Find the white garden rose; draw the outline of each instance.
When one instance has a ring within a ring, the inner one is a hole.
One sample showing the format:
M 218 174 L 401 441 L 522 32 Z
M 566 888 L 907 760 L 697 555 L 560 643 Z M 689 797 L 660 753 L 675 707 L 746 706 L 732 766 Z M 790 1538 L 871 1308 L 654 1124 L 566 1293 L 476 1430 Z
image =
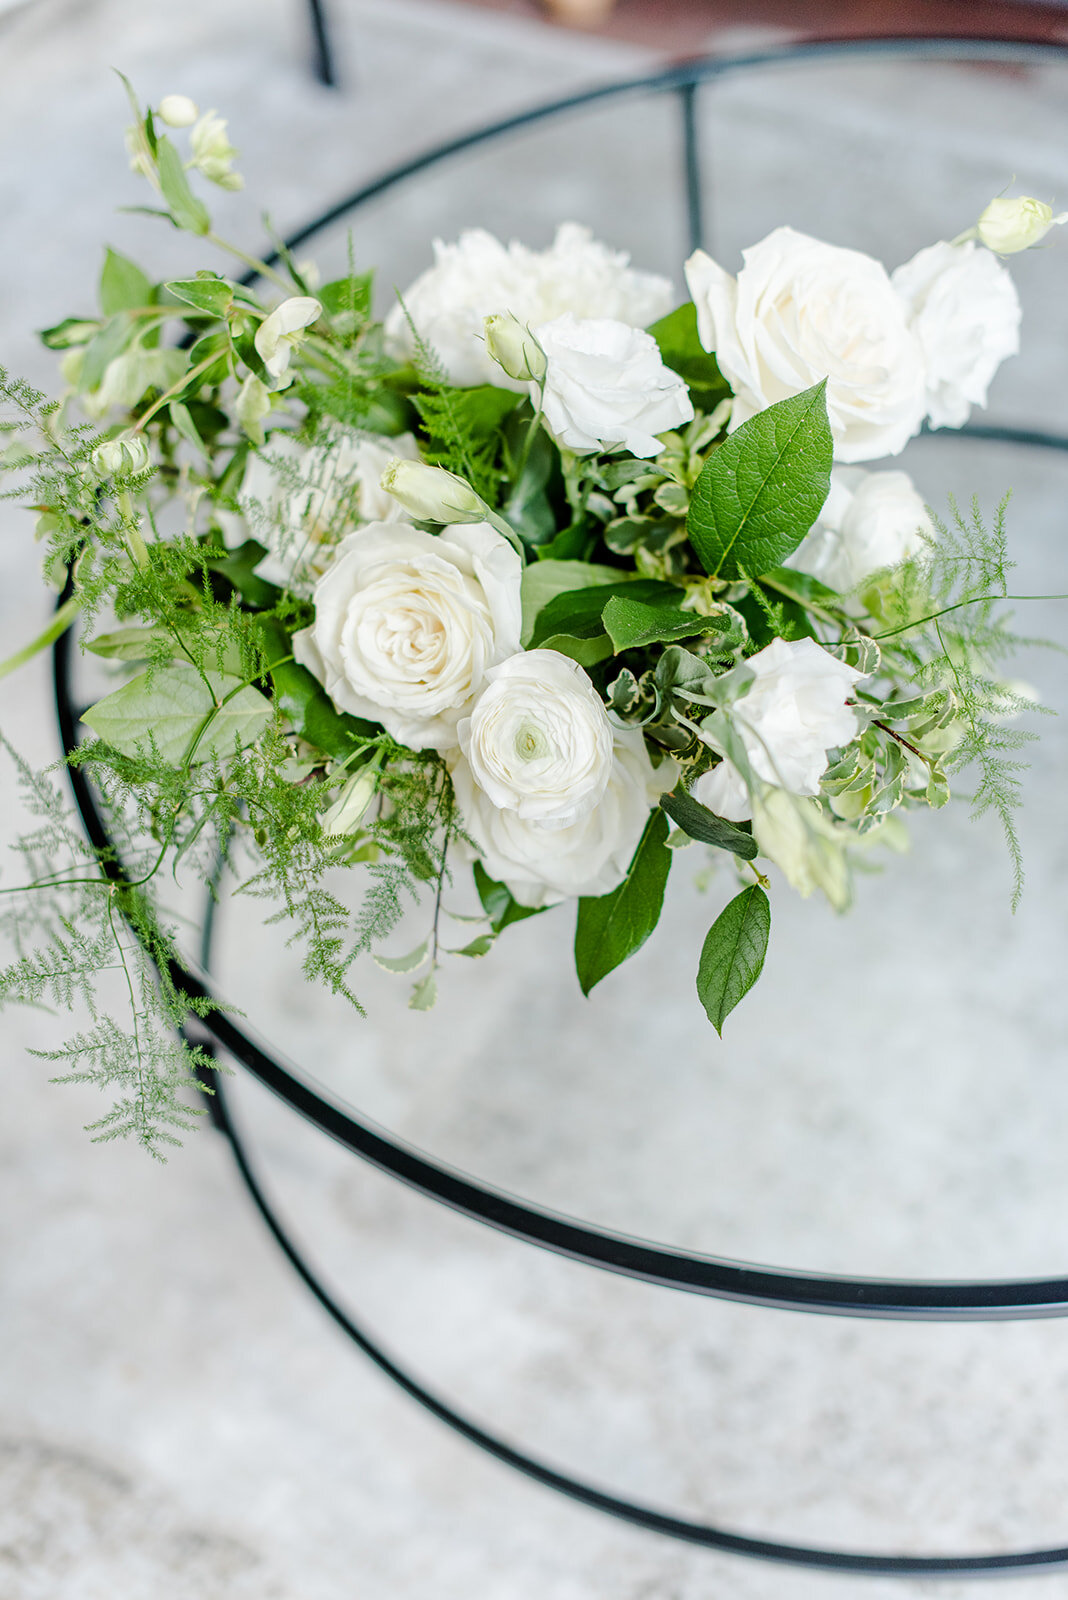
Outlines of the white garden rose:
M 932 427 L 960 427 L 967 421 L 972 405 L 986 406 L 988 387 L 1002 361 L 1019 350 L 1020 302 L 1010 274 L 992 253 L 970 240 L 960 244 L 941 242 L 924 249 L 893 273 L 892 281 L 905 306 L 912 329 L 921 348 L 926 368 L 927 409 Z
M 512 811 L 522 820 L 564 826 L 590 814 L 603 794 L 611 774 L 613 737 L 605 706 L 581 665 L 553 650 L 537 649 L 513 655 L 486 673 L 487 685 L 458 728 L 458 741 L 477 784 L 498 809 Z
M 457 725 L 483 687 L 489 670 L 519 649 L 521 621 L 521 560 L 510 544 L 485 522 L 454 526 L 435 536 L 404 522 L 375 522 L 348 535 L 314 591 L 315 622 L 293 636 L 294 657 L 316 675 L 339 710 L 381 723 L 394 738 L 413 749 L 453 750 L 457 743 Z
M 785 564 L 806 573 L 841 593 L 848 593 L 876 571 L 894 567 L 923 551 L 935 531 L 923 502 L 907 473 L 900 471 L 869 471 L 856 467 L 843 467 L 832 470 L 829 494 L 814 528 Z
M 694 411 L 685 382 L 664 364 L 654 337 L 640 329 L 609 318 L 580 319 L 569 312 L 532 330 L 547 362 L 543 379 L 530 385 L 535 405 L 539 396 L 546 425 L 559 446 L 578 453 L 623 449 L 640 458 L 654 457 L 662 449 L 658 435 L 693 419 Z
M 341 539 L 362 523 L 407 521 L 405 511 L 379 484 L 385 466 L 396 458 L 418 459 L 416 440 L 409 433 L 394 438 L 339 430 L 333 437 L 312 446 L 302 445 L 288 433 L 273 432 L 263 452 L 250 456 L 238 498 L 247 526 L 268 552 L 255 569 L 259 577 L 306 597 L 331 563 Z M 231 519 L 223 512 L 221 519 L 229 533 L 244 534 L 246 527 L 230 529 Z
M 856 714 L 845 702 L 863 674 L 841 662 L 809 637 L 795 642 L 778 638 L 744 663 L 755 675 L 746 692 L 734 703 L 730 713 L 755 777 L 801 796 L 815 796 L 828 763 L 827 751 L 850 742 L 857 734 Z M 731 761 L 724 759 L 715 769 L 701 776 L 693 786 L 694 796 L 721 817 L 740 822 L 752 816 L 752 803 L 744 778 Z
M 643 328 L 672 309 L 674 296 L 668 279 L 631 269 L 627 253 L 614 251 L 594 239 L 588 228 L 569 222 L 558 229 L 552 246 L 540 253 L 514 241 L 506 246 L 482 228 L 464 232 L 456 243 L 434 242 L 435 264 L 411 284 L 385 322 L 387 351 L 398 360 L 410 359 L 416 351 L 412 325 L 442 363 L 451 382 L 462 387 L 488 383 L 523 391 L 527 381 L 509 377 L 486 350 L 484 318 L 510 312 L 525 326 L 534 326 L 570 312 L 579 317 L 610 317 Z
M 623 881 L 654 804 L 676 781 L 678 769 L 670 759 L 654 770 L 639 730 L 616 731 L 606 785 L 594 810 L 565 825 L 526 819 L 514 809 L 500 809 L 475 779 L 468 761 L 460 757 L 451 772 L 464 830 L 469 836 L 488 875 L 504 884 L 520 903 L 537 908 L 573 896 L 597 896 L 609 893 Z
M 699 335 L 736 393 L 731 423 L 734 428 L 761 410 L 827 379 L 826 403 L 837 459 L 847 464 L 899 453 L 921 425 L 925 408 L 924 371 L 919 346 L 908 325 L 904 309 L 882 264 L 860 252 L 826 244 L 783 226 L 743 254 L 744 268 L 735 280 L 701 250 L 688 260 L 685 273 L 697 311 Z

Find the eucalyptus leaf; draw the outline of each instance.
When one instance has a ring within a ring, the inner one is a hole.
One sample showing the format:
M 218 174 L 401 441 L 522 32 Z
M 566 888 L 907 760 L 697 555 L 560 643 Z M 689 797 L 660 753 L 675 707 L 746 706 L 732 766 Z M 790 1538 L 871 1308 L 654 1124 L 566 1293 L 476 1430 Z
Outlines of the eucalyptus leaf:
M 588 995 L 594 986 L 642 946 L 654 930 L 660 916 L 672 855 L 665 845 L 669 829 L 666 815 L 657 808 L 650 816 L 622 884 L 606 896 L 580 898 L 575 937 L 576 970 L 583 993 Z
M 758 855 L 758 846 L 751 833 L 718 816 L 683 789 L 660 796 L 660 805 L 675 824 L 691 838 L 716 848 L 727 850 L 744 860 L 752 860 Z
M 720 1036 L 727 1016 L 755 984 L 763 968 L 770 932 L 770 902 L 762 888 L 755 884 L 741 891 L 725 908 L 708 932 L 702 949 L 697 978 L 698 995 L 712 1024 Z
M 825 381 L 802 393 L 771 406 L 741 425 L 707 460 L 693 488 L 686 533 L 707 573 L 732 580 L 743 574 L 756 577 L 781 564 L 801 542 L 818 518 L 829 489 L 833 442 L 826 414 Z
M 258 738 L 272 718 L 272 703 L 259 691 L 230 675 L 207 673 L 207 682 L 190 664 L 182 664 L 143 673 L 84 712 L 82 720 L 95 734 L 124 755 L 145 755 L 153 746 L 162 760 L 175 767 L 216 758 L 223 760 Z

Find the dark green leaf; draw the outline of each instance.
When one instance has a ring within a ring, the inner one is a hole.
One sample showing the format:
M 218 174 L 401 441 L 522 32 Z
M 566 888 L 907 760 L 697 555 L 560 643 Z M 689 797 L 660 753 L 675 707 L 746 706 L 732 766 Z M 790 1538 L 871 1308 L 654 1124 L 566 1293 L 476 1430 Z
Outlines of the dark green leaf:
M 254 569 L 267 554 L 265 547 L 254 539 L 248 539 L 239 547 L 222 555 L 209 557 L 205 563 L 211 571 L 218 573 L 229 581 L 246 602 L 257 609 L 268 609 L 276 603 L 279 593 L 277 587 L 257 575 Z
M 120 311 L 144 307 L 153 303 L 153 287 L 147 276 L 136 264 L 109 248 L 106 254 L 99 285 L 99 298 L 102 311 L 108 317 Z
M 757 843 L 750 832 L 718 816 L 685 791 L 681 790 L 660 796 L 660 805 L 681 830 L 697 841 L 728 851 L 746 860 L 754 859 L 758 853 Z
M 380 736 L 381 731 L 376 725 L 338 711 L 314 676 L 304 667 L 291 659 L 292 641 L 284 628 L 274 619 L 264 619 L 261 625 L 265 648 L 270 661 L 278 663 L 271 671 L 275 702 L 288 718 L 295 730 L 313 746 L 335 760 L 346 760 L 355 747 Z
M 783 567 L 775 567 L 760 575 L 763 584 L 805 606 L 809 604 L 840 606 L 840 598 L 838 593 L 807 573 Z
M 506 886 L 492 879 L 480 862 L 476 861 L 473 870 L 474 881 L 482 906 L 491 922 L 494 934 L 498 934 L 506 927 L 536 914 L 547 908 L 527 906 L 516 900 Z
M 696 308 L 691 300 L 650 326 L 649 331 L 657 342 L 664 363 L 687 382 L 695 407 L 707 413 L 731 393 L 729 386 L 719 371 L 715 358 L 702 348 L 697 331 Z
M 175 223 L 181 228 L 199 235 L 208 234 L 211 226 L 209 213 L 201 201 L 194 196 L 177 149 L 167 137 L 158 137 L 156 152 L 161 189 Z
M 741 425 L 709 458 L 694 485 L 686 531 L 708 574 L 734 580 L 742 573 L 755 577 L 780 564 L 798 546 L 817 519 L 828 492 L 833 446 L 826 413 L 825 382 L 768 408 Z
M 633 599 L 628 593 L 614 596 L 604 607 L 603 624 L 612 641 L 616 654 L 626 649 L 641 648 L 653 643 L 673 641 L 706 633 L 728 633 L 732 627 L 724 616 L 706 616 L 671 605 L 652 605 Z
M 697 979 L 698 994 L 711 1022 L 721 1036 L 726 1017 L 755 984 L 763 968 L 770 931 L 770 902 L 759 885 L 754 884 L 740 892 L 724 909 L 706 936 L 701 955 Z
M 643 945 L 659 920 L 672 854 L 665 844 L 669 828 L 666 815 L 658 808 L 651 814 L 622 885 L 605 896 L 580 898 L 575 939 L 576 970 L 583 993 L 588 995 L 595 985 Z
M 669 602 L 680 593 L 676 586 L 649 579 L 630 579 L 621 574 L 620 582 L 573 589 L 556 595 L 537 612 L 529 648 L 539 648 L 552 635 L 567 635 L 582 639 L 592 639 L 607 634 L 602 616 L 607 605 L 623 591 L 635 599 L 647 602 Z

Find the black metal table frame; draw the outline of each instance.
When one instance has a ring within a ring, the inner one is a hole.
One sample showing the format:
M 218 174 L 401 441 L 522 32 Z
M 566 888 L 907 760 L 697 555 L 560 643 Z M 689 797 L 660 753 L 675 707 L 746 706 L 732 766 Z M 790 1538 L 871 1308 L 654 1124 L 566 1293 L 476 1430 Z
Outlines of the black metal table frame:
M 870 1318 L 945 1321 L 1014 1319 L 1068 1315 L 1068 1278 L 962 1281 L 900 1280 L 807 1274 L 680 1251 L 574 1221 L 484 1185 L 422 1154 L 330 1098 L 327 1092 L 275 1057 L 224 1009 L 189 1025 L 212 1049 L 220 1048 L 315 1126 L 377 1168 L 439 1203 L 523 1241 L 598 1268 L 678 1290 L 775 1308 Z M 679 1517 L 598 1489 L 527 1455 L 457 1411 L 398 1365 L 351 1317 L 300 1254 L 252 1168 L 229 1108 L 223 1080 L 217 1073 L 208 1105 L 214 1124 L 226 1135 L 252 1199 L 297 1273 L 335 1322 L 380 1369 L 430 1412 L 497 1459 L 581 1503 L 646 1529 L 716 1550 L 811 1568 L 876 1576 L 949 1577 L 1068 1571 L 1068 1547 L 972 1556 L 913 1556 L 865 1553 L 800 1546 L 737 1533 Z M 647 93 L 674 93 L 680 103 L 686 205 L 691 245 L 703 240 L 701 162 L 696 99 L 698 87 L 738 70 L 853 57 L 902 56 L 927 59 L 1068 64 L 1068 46 L 960 39 L 884 39 L 791 45 L 742 56 L 706 59 L 562 98 L 452 140 L 365 185 L 288 237 L 291 249 L 407 178 L 490 139 L 613 97 Z M 67 632 L 53 646 L 57 716 L 63 749 L 69 756 L 79 741 L 72 683 L 73 639 Z M 82 768 L 67 769 L 87 837 L 96 849 L 107 855 L 112 849 L 96 796 Z M 1068 451 L 1068 438 L 1032 429 L 972 425 L 948 435 Z M 208 974 L 214 906 L 209 902 L 204 921 L 201 966 L 171 962 L 171 977 L 193 998 L 213 998 Z M 122 867 L 111 861 L 106 870 L 121 878 Z

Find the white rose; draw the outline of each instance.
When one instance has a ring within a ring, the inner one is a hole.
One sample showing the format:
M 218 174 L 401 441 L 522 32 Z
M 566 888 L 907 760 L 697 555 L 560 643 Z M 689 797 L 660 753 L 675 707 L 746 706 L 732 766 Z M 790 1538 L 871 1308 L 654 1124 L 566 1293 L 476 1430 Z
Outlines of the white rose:
M 526 381 L 509 377 L 487 351 L 483 321 L 489 316 L 511 312 L 525 327 L 549 321 L 569 311 L 580 317 L 610 317 L 641 328 L 670 311 L 674 301 L 669 280 L 629 268 L 629 257 L 593 240 L 590 230 L 575 224 L 562 224 L 550 249 L 538 253 L 514 241 L 506 246 L 485 230 L 467 230 L 456 243 L 434 242 L 435 264 L 411 284 L 386 320 L 387 350 L 398 360 L 410 359 L 416 350 L 411 324 L 441 361 L 451 382 L 462 387 L 487 383 L 524 391 Z
M 457 743 L 457 724 L 483 687 L 489 669 L 519 649 L 521 621 L 521 561 L 510 544 L 485 523 L 454 525 L 437 537 L 403 522 L 375 522 L 347 536 L 314 592 L 315 622 L 293 637 L 294 656 L 318 678 L 339 710 L 380 722 L 395 739 L 413 749 L 453 750 Z
M 744 266 L 736 281 L 700 250 L 687 261 L 686 276 L 696 306 L 701 343 L 712 353 L 735 392 L 732 428 L 771 405 L 827 379 L 826 402 L 838 460 L 851 463 L 899 453 L 921 425 L 925 408 L 924 370 L 918 343 L 908 327 L 903 307 L 883 266 L 862 252 L 831 246 L 783 226 L 743 254 Z
M 606 709 L 584 670 L 569 658 L 551 650 L 536 649 L 513 655 L 487 672 L 487 685 L 458 729 L 458 741 L 475 780 L 496 808 L 514 811 L 521 820 L 565 826 L 591 813 L 604 793 L 612 768 L 613 735 Z
M 324 443 L 304 447 L 289 434 L 276 432 L 270 436 L 264 453 L 250 456 L 238 499 L 249 527 L 268 552 L 255 569 L 259 577 L 305 597 L 328 567 L 342 538 L 361 523 L 407 521 L 404 510 L 379 486 L 384 466 L 397 457 L 415 460 L 419 453 L 412 435 L 394 437 L 340 432 Z
M 814 577 L 841 593 L 848 593 L 876 571 L 896 566 L 923 551 L 935 531 L 923 502 L 908 475 L 901 471 L 870 472 L 854 466 L 833 469 L 828 497 L 813 529 L 785 564 Z
M 1001 361 L 1019 350 L 1020 303 L 1011 276 L 992 253 L 970 240 L 961 244 L 940 242 L 923 250 L 893 273 L 892 282 L 903 301 L 927 368 L 927 407 L 932 427 L 960 427 L 967 421 L 972 405 L 986 406 L 988 387 Z
M 746 693 L 732 706 L 731 719 L 743 742 L 754 775 L 768 783 L 802 796 L 817 796 L 829 749 L 849 743 L 857 734 L 856 716 L 846 702 L 856 682 L 865 675 L 837 660 L 811 638 L 788 642 L 779 638 L 745 662 L 755 675 Z M 694 796 L 718 815 L 734 821 L 743 821 L 752 815 L 751 799 L 742 775 L 727 759 L 695 782 Z
M 540 391 L 545 424 L 559 445 L 582 454 L 602 449 L 625 449 L 638 458 L 653 457 L 662 449 L 658 435 L 693 419 L 694 411 L 685 382 L 664 365 L 654 337 L 623 322 L 606 318 L 580 319 L 569 313 L 533 329 L 547 366 L 542 383 L 530 385 L 535 404 Z
M 503 883 L 521 904 L 538 907 L 572 896 L 599 896 L 610 892 L 622 883 L 653 806 L 677 778 L 677 766 L 669 759 L 654 771 L 641 733 L 635 729 L 616 732 L 607 784 L 594 810 L 564 826 L 528 820 L 512 809 L 500 810 L 475 780 L 467 760 L 459 759 L 451 775 L 464 825 L 489 876 Z

